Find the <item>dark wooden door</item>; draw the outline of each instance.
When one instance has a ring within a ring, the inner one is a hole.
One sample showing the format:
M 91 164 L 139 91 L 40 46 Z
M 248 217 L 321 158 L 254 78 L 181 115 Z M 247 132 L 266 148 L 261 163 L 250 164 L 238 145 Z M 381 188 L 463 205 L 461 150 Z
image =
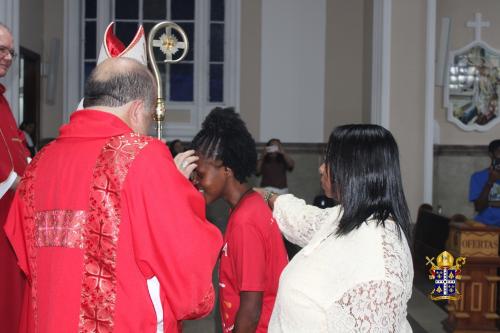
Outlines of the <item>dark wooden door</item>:
M 40 73 L 40 55 L 23 47 L 20 47 L 20 86 L 19 105 L 23 121 L 28 122 L 33 122 L 35 126 L 35 131 L 33 140 L 36 147 L 40 138 Z

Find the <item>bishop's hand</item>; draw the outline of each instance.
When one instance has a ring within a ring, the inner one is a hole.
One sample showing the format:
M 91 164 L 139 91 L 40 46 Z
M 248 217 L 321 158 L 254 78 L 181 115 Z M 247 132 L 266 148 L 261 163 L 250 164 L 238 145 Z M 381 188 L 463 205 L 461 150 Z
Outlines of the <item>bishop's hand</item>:
M 195 156 L 195 151 L 193 150 L 190 150 L 177 154 L 174 160 L 176 166 L 181 173 L 182 174 L 188 179 L 189 179 L 191 174 L 197 166 L 196 161 L 200 158 L 197 156 Z

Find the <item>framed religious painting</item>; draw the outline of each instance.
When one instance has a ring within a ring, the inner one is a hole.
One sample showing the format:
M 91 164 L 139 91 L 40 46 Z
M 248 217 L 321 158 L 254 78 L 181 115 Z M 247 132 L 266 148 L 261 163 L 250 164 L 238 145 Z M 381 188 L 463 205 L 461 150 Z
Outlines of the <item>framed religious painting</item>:
M 460 49 L 449 53 L 448 68 L 444 89 L 444 104 L 447 109 L 448 120 L 464 130 L 469 131 L 487 131 L 500 122 L 499 96 L 500 90 L 500 52 L 482 41 L 476 41 Z

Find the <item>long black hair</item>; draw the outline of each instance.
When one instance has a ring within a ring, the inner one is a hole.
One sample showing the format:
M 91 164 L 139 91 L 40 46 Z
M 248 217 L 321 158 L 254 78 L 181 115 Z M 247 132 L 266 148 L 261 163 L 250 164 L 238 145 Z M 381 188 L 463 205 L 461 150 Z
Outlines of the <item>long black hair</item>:
M 233 108 L 223 108 L 217 107 L 211 111 L 202 124 L 202 128 L 192 141 L 192 148 L 196 150 L 207 158 L 215 160 L 221 160 L 224 166 L 231 168 L 235 177 L 240 183 L 244 183 L 255 172 L 257 159 L 256 145 L 254 140 L 243 121 Z
M 172 157 L 174 157 L 179 153 L 175 150 L 175 146 L 178 142 L 182 142 L 178 139 L 174 139 L 174 140 L 167 143 L 167 145 L 171 153 Z
M 345 235 L 357 228 L 371 216 L 380 224 L 385 226 L 384 221 L 391 217 L 400 228 L 409 242 L 410 238 L 410 215 L 403 189 L 400 168 L 398 146 L 392 134 L 383 127 L 376 125 L 346 125 L 338 127 L 331 133 L 326 152 L 325 163 L 334 189 L 343 208 L 343 214 L 337 230 L 337 235 Z

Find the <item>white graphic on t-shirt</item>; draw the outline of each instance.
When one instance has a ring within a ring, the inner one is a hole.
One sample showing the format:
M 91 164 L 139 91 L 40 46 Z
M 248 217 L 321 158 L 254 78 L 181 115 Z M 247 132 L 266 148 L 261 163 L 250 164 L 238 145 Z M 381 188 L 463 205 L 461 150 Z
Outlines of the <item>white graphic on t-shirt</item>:
M 496 183 L 494 183 L 489 193 L 489 199 L 490 203 L 492 201 L 500 202 L 500 184 Z

